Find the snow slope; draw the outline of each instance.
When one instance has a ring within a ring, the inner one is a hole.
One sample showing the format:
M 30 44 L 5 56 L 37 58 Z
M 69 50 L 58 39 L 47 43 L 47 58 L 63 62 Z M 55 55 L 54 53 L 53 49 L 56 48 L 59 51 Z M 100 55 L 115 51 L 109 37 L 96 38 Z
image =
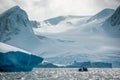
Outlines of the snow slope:
M 37 34 L 38 33 L 39 35 L 39 32 L 46 33 L 59 33 L 64 32 L 69 30 L 74 29 L 75 25 L 77 27 L 78 26 L 86 23 L 86 19 L 90 18 L 87 16 L 75 16 L 69 15 L 67 16 L 60 16 L 45 20 L 40 22 L 40 24 L 41 24 L 39 28 L 33 28 L 34 32 Z
M 0 71 L 7 72 L 5 71 L 9 72 L 13 71 L 11 72 L 16 71 L 30 71 L 39 64 L 43 61 L 43 58 L 36 56 L 28 52 L 18 48 L 5 44 L 0 42 Z
M 58 23 L 59 24 L 53 25 L 49 24 L 49 25 L 43 22 L 40 24 L 44 24 L 39 28 L 34 29 L 35 34 L 38 35 L 42 35 L 52 39 L 59 40 L 61 41 L 61 43 L 55 42 L 51 43 L 47 43 L 41 44 L 41 46 L 40 50 L 42 51 L 40 55 L 45 57 L 46 59 L 47 60 L 53 63 L 59 64 L 71 64 L 74 60 L 78 61 L 82 61 L 82 62 L 86 61 L 97 62 L 109 62 L 113 64 L 113 67 L 119 67 L 120 65 L 119 63 L 120 59 L 119 55 L 120 53 L 120 42 L 119 44 L 120 38 L 117 38 L 111 37 L 107 35 L 105 30 L 102 27 L 103 24 L 106 19 L 110 17 L 112 14 L 114 10 L 108 9 L 106 9 L 101 12 L 95 15 L 98 17 L 94 17 L 97 19 L 88 22 L 89 19 L 93 17 L 88 17 L 70 18 L 70 17 L 63 20 Z M 101 15 L 100 16 L 100 17 L 97 16 Z M 109 13 L 110 12 L 112 13 Z M 106 16 L 107 15 L 109 16 Z

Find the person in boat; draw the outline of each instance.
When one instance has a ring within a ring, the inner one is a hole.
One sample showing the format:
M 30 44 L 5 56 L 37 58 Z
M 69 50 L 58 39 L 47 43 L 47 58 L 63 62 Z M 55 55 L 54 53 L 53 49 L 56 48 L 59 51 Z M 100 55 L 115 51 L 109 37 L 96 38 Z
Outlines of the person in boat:
M 85 71 L 88 71 L 88 69 L 84 67 L 83 68 L 79 68 L 78 71 L 83 71 L 81 72 Z

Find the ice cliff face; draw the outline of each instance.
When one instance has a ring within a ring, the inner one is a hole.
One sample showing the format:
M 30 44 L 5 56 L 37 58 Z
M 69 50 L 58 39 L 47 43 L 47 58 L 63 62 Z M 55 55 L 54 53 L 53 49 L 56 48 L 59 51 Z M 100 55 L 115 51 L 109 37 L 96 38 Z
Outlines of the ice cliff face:
M 5 44 L 0 42 L 0 73 L 2 71 L 3 72 L 7 72 L 22 71 L 30 71 L 35 67 L 39 65 L 37 64 L 40 64 L 43 60 L 43 58 L 37 56 L 32 54 L 33 53 L 28 52 L 18 48 Z
M 23 52 L 18 51 L 14 52 L 15 51 L 12 51 L 4 53 L 0 52 L 0 72 L 3 71 L 3 72 L 7 72 L 22 71 L 30 71 L 39 64 L 43 61 L 43 58 L 30 54 L 27 54 Z

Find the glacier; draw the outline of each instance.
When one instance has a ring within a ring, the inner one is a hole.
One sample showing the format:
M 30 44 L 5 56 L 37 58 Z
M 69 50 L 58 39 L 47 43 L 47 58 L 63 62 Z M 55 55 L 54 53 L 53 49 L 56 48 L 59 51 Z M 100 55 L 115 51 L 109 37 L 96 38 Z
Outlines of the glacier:
M 17 72 L 26 71 L 30 71 L 41 63 L 42 63 L 43 59 L 42 57 L 38 57 L 38 56 L 31 54 L 31 53 L 21 49 L 8 45 L 0 42 L 0 72 Z
M 43 61 L 43 58 L 30 54 L 30 55 L 23 52 L 18 51 L 14 52 L 15 51 L 12 51 L 4 53 L 0 52 L 0 72 L 17 72 L 28 71 L 32 71 L 33 67 L 34 68 Z
M 61 64 L 71 64 L 74 60 L 84 62 L 88 61 L 93 62 L 102 62 L 111 63 L 113 64 L 112 67 L 120 67 L 119 61 L 120 59 L 120 42 L 119 44 L 120 38 L 117 37 L 117 38 L 109 36 L 106 31 L 112 29 L 113 28 L 108 26 L 110 25 L 106 25 L 106 30 L 103 25 L 111 16 L 116 15 L 116 11 L 119 12 L 119 11 L 111 9 L 105 9 L 92 16 L 85 16 L 81 17 L 75 16 L 77 17 L 64 16 L 65 19 L 60 21 L 58 24 L 54 25 L 53 23 L 53 25 L 49 22 L 47 23 L 43 22 L 45 21 L 41 22 L 41 27 L 39 28 L 33 28 L 34 31 L 37 36 L 40 35 L 42 35 L 54 40 L 59 40 L 62 42 L 45 43 L 40 46 L 42 46 L 41 50 L 42 52 L 40 55 L 44 57 L 44 58 L 52 63 Z M 60 17 L 59 16 L 57 17 L 52 18 L 52 20 L 57 20 L 55 19 Z M 114 31 L 119 30 L 117 27 L 116 30 L 113 30 Z M 119 14 L 118 17 L 115 19 L 119 19 Z M 118 27 L 120 26 L 118 25 L 117 25 Z M 47 20 L 49 20 L 48 18 Z M 119 20 L 118 21 L 119 23 Z M 49 46 L 50 45 L 52 46 Z

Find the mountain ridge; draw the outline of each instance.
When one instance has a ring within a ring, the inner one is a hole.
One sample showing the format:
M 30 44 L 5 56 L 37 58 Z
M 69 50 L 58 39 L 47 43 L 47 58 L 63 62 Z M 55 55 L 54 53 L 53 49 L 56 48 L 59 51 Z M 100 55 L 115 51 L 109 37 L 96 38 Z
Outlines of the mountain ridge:
M 93 16 L 89 19 L 88 18 L 88 22 L 95 20 L 95 19 L 99 19 L 107 17 L 107 18 L 113 14 L 115 10 L 113 9 L 112 9 L 107 8 L 99 12 Z
M 39 52 L 39 47 L 41 43 L 40 39 L 34 34 L 31 23 L 26 12 L 18 6 L 14 6 L 16 7 L 13 7 L 9 9 L 2 14 L 0 16 L 1 16 L 0 19 L 0 42 L 3 42 L 8 44 L 22 49 L 30 52 L 35 54 L 39 54 L 40 50 Z M 36 50 L 37 48 L 37 52 Z
M 120 37 L 120 14 L 119 16 L 120 12 L 120 5 L 111 16 L 106 20 L 105 21 L 102 26 L 104 30 L 105 30 L 107 34 L 113 37 Z

